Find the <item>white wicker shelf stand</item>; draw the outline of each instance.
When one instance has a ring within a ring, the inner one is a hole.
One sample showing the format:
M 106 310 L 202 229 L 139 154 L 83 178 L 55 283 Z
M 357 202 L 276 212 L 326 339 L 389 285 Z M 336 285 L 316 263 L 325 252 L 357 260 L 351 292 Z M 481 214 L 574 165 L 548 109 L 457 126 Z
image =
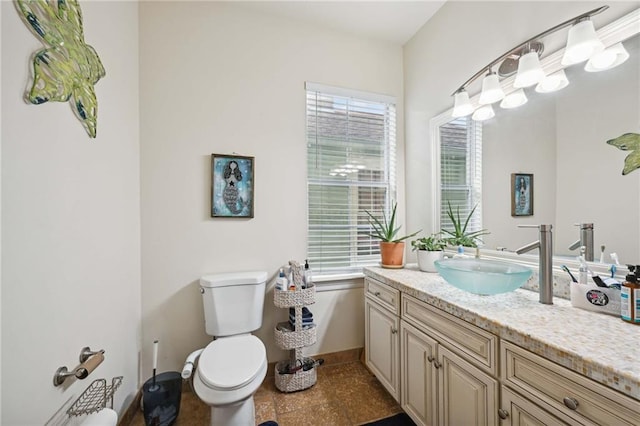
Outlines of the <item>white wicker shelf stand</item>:
M 280 348 L 290 350 L 290 359 L 276 363 L 275 370 L 275 385 L 281 392 L 292 392 L 306 389 L 314 385 L 317 379 L 317 372 L 315 367 L 306 371 L 300 369 L 290 374 L 279 374 L 289 365 L 297 366 L 310 358 L 304 358 L 302 348 L 314 344 L 316 340 L 316 324 L 303 329 L 302 316 L 302 307 L 315 303 L 315 285 L 305 289 L 291 291 L 274 289 L 274 303 L 277 308 L 295 308 L 295 331 L 285 331 L 276 327 L 274 331 L 276 342 Z

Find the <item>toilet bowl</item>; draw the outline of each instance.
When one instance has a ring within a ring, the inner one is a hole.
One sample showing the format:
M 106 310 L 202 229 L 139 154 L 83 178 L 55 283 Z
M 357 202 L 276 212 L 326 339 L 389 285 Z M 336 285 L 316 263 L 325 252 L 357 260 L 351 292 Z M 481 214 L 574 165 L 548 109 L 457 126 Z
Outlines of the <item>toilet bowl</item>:
M 260 328 L 262 324 L 267 271 L 252 271 L 212 274 L 201 277 L 199 290 L 203 300 L 205 320 L 205 330 L 208 335 L 214 336 L 214 340 L 205 348 L 194 352 L 188 356 L 182 374 L 183 379 L 192 377 L 195 393 L 205 403 L 211 407 L 211 425 L 220 426 L 255 426 L 255 410 L 253 396 L 260 386 L 266 375 L 267 369 L 266 349 L 261 341 L 250 333 Z M 198 359 L 195 373 L 191 375 L 196 358 Z
M 267 372 L 267 365 L 266 350 L 263 343 L 257 337 L 250 334 L 242 334 L 216 339 L 205 348 L 200 355 L 193 379 L 194 390 L 199 398 L 211 407 L 211 425 L 255 425 L 255 414 L 253 396 L 263 382 Z

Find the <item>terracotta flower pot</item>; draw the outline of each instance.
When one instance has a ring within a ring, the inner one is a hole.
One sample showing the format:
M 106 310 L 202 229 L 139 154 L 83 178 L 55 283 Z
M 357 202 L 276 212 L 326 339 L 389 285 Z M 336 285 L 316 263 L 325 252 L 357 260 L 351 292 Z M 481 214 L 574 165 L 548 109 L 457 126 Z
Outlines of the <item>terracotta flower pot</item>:
M 404 267 L 404 256 L 405 242 L 399 242 L 395 243 L 391 242 L 380 242 L 381 264 L 382 268 L 391 268 L 395 269 Z

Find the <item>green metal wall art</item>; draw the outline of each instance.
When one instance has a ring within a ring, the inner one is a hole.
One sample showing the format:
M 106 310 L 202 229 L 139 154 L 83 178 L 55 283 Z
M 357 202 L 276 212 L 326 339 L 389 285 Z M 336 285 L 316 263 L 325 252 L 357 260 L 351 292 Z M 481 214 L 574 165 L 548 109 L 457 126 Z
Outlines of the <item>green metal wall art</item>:
M 69 101 L 74 112 L 92 138 L 96 138 L 97 114 L 97 101 L 94 86 L 100 78 L 105 77 L 105 70 L 94 48 L 84 42 L 82 14 L 78 0 L 16 0 L 16 4 L 27 25 L 46 47 L 35 52 L 33 56 L 33 80 L 31 88 L 25 97 L 31 104 L 40 104 L 50 101 L 64 102 Z
M 607 144 L 614 146 L 624 151 L 632 151 L 625 159 L 622 175 L 626 175 L 640 167 L 640 134 L 636 133 L 626 133 L 616 138 L 607 141 Z

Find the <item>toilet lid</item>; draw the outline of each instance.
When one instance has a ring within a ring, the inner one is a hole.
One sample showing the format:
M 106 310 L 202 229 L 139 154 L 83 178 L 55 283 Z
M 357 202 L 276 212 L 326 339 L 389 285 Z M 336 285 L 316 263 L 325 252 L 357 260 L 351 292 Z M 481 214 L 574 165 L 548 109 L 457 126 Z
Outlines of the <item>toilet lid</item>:
M 200 356 L 197 368 L 202 381 L 211 387 L 221 389 L 235 389 L 243 386 L 256 377 L 266 361 L 266 351 L 264 345 L 255 335 L 244 335 L 218 339 L 210 343 L 204 350 Z

